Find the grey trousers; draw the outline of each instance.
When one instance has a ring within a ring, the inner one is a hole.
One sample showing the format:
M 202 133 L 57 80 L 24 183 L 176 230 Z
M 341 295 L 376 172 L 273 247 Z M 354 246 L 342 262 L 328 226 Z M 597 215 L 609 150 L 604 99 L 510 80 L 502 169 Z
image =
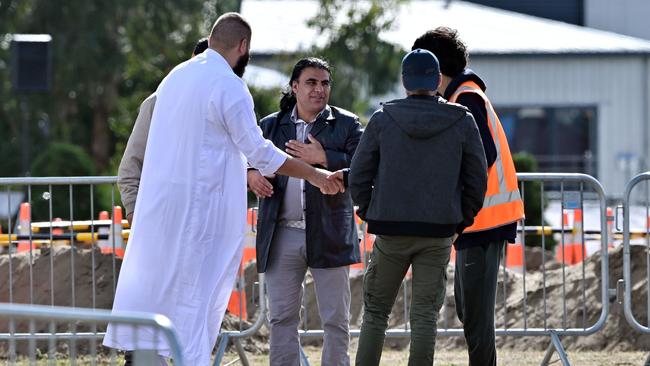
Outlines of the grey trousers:
M 296 366 L 300 364 L 300 348 L 298 332 L 301 302 L 303 294 L 302 285 L 307 269 L 305 231 L 300 229 L 277 227 L 273 240 L 266 275 L 269 304 L 269 317 L 271 327 L 270 338 L 270 365 Z M 314 281 L 319 312 L 325 334 L 321 362 L 322 366 L 349 366 L 349 311 L 350 305 L 349 266 L 322 269 L 318 268 L 310 268 Z

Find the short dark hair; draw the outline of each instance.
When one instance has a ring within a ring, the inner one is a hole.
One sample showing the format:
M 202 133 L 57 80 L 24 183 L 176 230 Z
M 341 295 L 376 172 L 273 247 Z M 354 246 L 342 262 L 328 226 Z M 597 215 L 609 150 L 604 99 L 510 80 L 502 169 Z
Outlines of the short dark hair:
M 280 110 L 283 112 L 288 112 L 296 105 L 296 97 L 292 90 L 292 84 L 299 79 L 304 69 L 310 67 L 324 70 L 330 73 L 330 79 L 331 75 L 330 66 L 328 62 L 322 59 L 314 57 L 307 57 L 299 60 L 294 66 L 288 85 L 288 90 L 282 92 L 282 97 L 280 101 Z
M 247 39 L 250 43 L 252 31 L 250 25 L 239 13 L 230 12 L 222 15 L 217 19 L 211 31 L 209 38 L 209 42 L 211 46 L 226 49 L 231 49 L 238 46 L 242 39 Z
M 197 41 L 197 42 L 193 51 L 193 55 L 198 55 L 204 52 L 208 47 L 208 39 L 209 38 L 205 37 Z
M 463 72 L 467 65 L 469 59 L 466 44 L 459 38 L 457 30 L 447 27 L 442 26 L 432 30 L 428 31 L 415 40 L 411 50 L 419 48 L 425 49 L 435 54 L 439 61 L 440 65 L 441 73 L 452 78 Z

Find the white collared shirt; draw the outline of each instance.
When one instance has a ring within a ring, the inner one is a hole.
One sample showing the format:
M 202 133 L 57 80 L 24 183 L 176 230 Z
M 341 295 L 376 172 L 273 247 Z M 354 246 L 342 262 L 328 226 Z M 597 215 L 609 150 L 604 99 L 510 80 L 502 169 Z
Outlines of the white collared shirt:
M 287 183 L 282 205 L 280 211 L 279 219 L 290 221 L 305 221 L 305 185 L 303 179 L 289 177 Z M 326 108 L 320 111 L 311 122 L 307 122 L 299 118 L 297 112 L 297 106 L 294 106 L 289 119 L 295 124 L 296 134 L 296 140 L 302 142 L 308 142 L 307 136 L 310 132 L 315 121 L 322 115 Z

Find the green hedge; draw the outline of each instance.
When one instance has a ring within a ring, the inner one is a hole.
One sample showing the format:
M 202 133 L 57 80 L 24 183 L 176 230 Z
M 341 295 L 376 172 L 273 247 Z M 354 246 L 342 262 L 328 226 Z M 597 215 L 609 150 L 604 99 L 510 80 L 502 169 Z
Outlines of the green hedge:
M 523 183 L 523 195 L 525 212 L 526 218 L 525 222 L 527 226 L 541 225 L 543 218 L 543 212 L 547 205 L 547 201 L 541 197 L 541 182 L 533 181 Z M 517 173 L 533 173 L 538 171 L 538 165 L 535 157 L 531 154 L 524 152 L 513 154 L 513 159 Z M 541 247 L 541 235 L 528 234 L 525 239 L 526 246 L 537 246 Z M 545 235 L 545 247 L 551 249 L 556 245 L 552 235 Z M 520 189 L 522 188 L 522 184 L 520 184 Z
M 96 171 L 91 158 L 81 147 L 64 143 L 51 143 L 34 159 L 30 172 L 33 177 L 58 177 L 91 176 L 95 175 Z M 58 185 L 53 187 L 50 193 L 48 186 L 33 186 L 31 191 L 32 211 L 32 221 L 49 221 L 49 201 L 52 201 L 52 217 L 58 217 L 65 220 L 70 219 L 70 185 Z M 90 187 L 86 185 L 72 186 L 73 210 L 72 215 L 75 220 L 86 220 L 91 218 L 91 204 Z M 93 191 L 95 218 L 100 210 L 109 210 L 111 206 L 111 193 L 112 187 L 107 185 L 94 186 Z M 115 202 L 119 202 L 119 197 L 115 196 Z

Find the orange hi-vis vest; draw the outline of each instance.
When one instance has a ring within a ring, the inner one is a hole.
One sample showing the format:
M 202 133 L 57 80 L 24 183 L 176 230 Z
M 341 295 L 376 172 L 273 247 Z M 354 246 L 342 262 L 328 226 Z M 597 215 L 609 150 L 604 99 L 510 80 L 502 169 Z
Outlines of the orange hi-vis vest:
M 463 233 L 484 231 L 512 223 L 524 218 L 524 209 L 518 185 L 516 172 L 504 130 L 489 100 L 480 87 L 474 82 L 468 81 L 461 84 L 450 98 L 449 102 L 455 102 L 461 93 L 474 93 L 480 96 L 485 103 L 489 129 L 493 138 L 497 154 L 495 162 L 488 170 L 488 181 L 486 194 L 482 208 L 475 218 L 473 225 L 465 229 Z

